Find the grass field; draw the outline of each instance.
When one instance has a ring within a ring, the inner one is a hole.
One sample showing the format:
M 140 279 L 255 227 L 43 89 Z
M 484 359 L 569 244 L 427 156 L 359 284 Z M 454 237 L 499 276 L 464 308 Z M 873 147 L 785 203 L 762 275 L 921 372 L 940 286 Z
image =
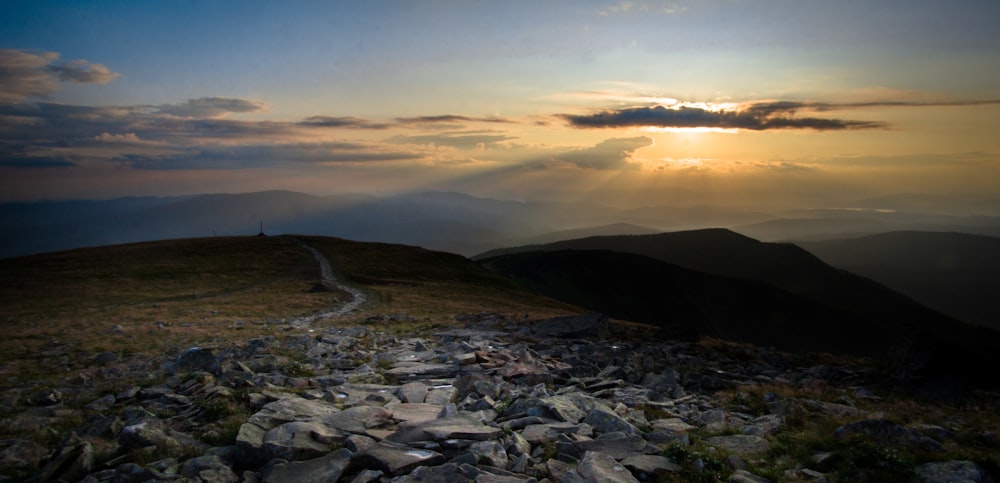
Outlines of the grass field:
M 0 260 L 0 331 L 0 351 L 6 356 L 1 371 L 22 379 L 44 379 L 65 372 L 88 357 L 107 350 L 124 354 L 164 353 L 189 347 L 219 345 L 274 333 L 290 318 L 326 312 L 351 297 L 343 291 L 310 292 L 310 288 L 321 279 L 317 261 L 291 237 L 219 237 L 162 241 L 85 249 Z M 353 324 L 372 314 L 407 314 L 411 327 L 396 327 L 401 330 L 449 324 L 455 314 L 489 311 L 538 317 L 573 312 L 574 308 L 525 291 L 456 255 L 397 245 L 362 243 L 323 237 L 297 237 L 329 257 L 338 279 L 364 291 L 369 299 L 357 312 L 343 317 Z M 319 319 L 318 327 L 341 321 Z

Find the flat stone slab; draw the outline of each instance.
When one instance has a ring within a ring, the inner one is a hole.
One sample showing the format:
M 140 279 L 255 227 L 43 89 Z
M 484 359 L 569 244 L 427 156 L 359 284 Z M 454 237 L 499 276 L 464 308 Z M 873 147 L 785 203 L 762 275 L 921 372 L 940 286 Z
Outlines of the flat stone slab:
M 262 483 L 274 483 L 294 481 L 338 481 L 351 460 L 351 454 L 349 450 L 341 449 L 318 458 L 306 461 L 279 463 L 268 468 L 263 474 L 261 479 Z
M 399 377 L 406 379 L 419 379 L 443 377 L 452 377 L 458 374 L 459 370 L 458 366 L 454 364 L 422 363 L 418 362 L 408 363 L 402 363 L 393 368 L 386 371 L 386 374 Z
M 401 444 L 382 441 L 360 453 L 355 454 L 351 460 L 351 467 L 379 470 L 388 475 L 396 476 L 408 473 L 418 466 L 437 465 L 444 463 L 445 458 L 442 454 L 429 450 L 417 449 Z
M 393 418 L 407 424 L 419 425 L 437 419 L 444 407 L 444 404 L 416 403 L 398 403 L 385 406 L 387 410 L 391 411 Z
M 768 451 L 770 446 L 767 440 L 758 436 L 748 435 L 732 435 L 728 436 L 717 436 L 706 439 L 707 444 L 735 453 L 742 455 L 762 453 Z

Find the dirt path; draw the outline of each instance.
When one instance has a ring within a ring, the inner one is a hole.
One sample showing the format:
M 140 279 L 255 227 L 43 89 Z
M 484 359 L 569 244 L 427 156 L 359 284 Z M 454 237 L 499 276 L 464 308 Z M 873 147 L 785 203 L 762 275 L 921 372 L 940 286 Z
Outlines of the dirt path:
M 297 244 L 310 252 L 320 265 L 321 273 L 321 284 L 330 289 L 338 289 L 348 293 L 352 296 L 351 300 L 332 311 L 295 319 L 290 323 L 294 326 L 306 326 L 318 319 L 342 316 L 355 310 L 363 304 L 366 300 L 365 294 L 361 291 L 355 288 L 339 283 L 335 278 L 328 258 L 315 248 L 310 246 L 298 239 L 294 239 Z

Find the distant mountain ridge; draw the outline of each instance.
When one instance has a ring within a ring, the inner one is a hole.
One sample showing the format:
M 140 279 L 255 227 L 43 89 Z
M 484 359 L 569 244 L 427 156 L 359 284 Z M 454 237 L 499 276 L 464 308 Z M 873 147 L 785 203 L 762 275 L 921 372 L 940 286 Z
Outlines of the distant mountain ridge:
M 1000 329 L 1000 304 L 995 303 L 1000 283 L 1000 238 L 961 233 L 900 231 L 849 239 L 797 242 L 802 246 L 830 264 L 872 279 L 909 296 L 929 307 L 971 323 Z
M 1000 332 L 974 327 L 927 308 L 871 280 L 831 267 L 795 244 L 763 243 L 722 228 L 650 235 L 594 237 L 493 251 L 474 257 L 480 263 L 547 295 L 587 306 L 609 303 L 598 295 L 605 290 L 612 301 L 623 296 L 628 301 L 632 290 L 615 287 L 635 287 L 630 277 L 637 277 L 650 285 L 647 296 L 675 297 L 678 290 L 676 269 L 657 268 L 656 261 L 746 283 L 766 284 L 772 291 L 744 288 L 745 292 L 758 294 L 741 299 L 732 292 L 735 285 L 715 279 L 710 283 L 689 281 L 689 286 L 705 291 L 693 299 L 712 300 L 715 307 L 733 307 L 737 315 L 707 317 L 723 328 L 702 327 L 702 334 L 734 335 L 740 340 L 766 344 L 765 339 L 787 348 L 798 342 L 815 350 L 860 353 L 895 360 L 918 361 L 939 377 L 957 377 L 949 373 L 959 367 L 999 363 Z M 779 301 L 776 319 L 763 316 L 768 312 L 756 302 L 760 299 Z M 662 324 L 670 325 L 676 315 L 670 307 L 661 307 Z M 598 254 L 612 252 L 648 257 L 645 268 L 640 260 Z M 762 332 L 748 335 L 737 329 L 742 319 Z M 623 271 L 608 260 L 613 260 L 631 267 L 631 271 Z M 658 282 L 656 274 L 667 280 Z M 601 279 L 611 280 L 601 286 Z M 588 295 L 580 299 L 577 292 Z

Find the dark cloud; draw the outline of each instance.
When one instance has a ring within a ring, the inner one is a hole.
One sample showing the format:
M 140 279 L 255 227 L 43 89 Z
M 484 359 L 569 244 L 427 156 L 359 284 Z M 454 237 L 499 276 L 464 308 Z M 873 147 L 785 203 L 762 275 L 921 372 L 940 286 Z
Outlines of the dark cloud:
M 349 163 L 407 160 L 420 158 L 418 154 L 382 150 L 377 146 L 358 143 L 298 143 L 240 146 L 219 146 L 197 149 L 193 148 L 183 149 L 171 154 L 156 155 L 124 154 L 113 159 L 136 169 L 162 170 L 191 169 L 243 169 L 286 166 L 296 164 Z
M 467 122 L 509 123 L 513 123 L 515 121 L 499 117 L 473 117 L 458 115 L 437 115 L 435 116 L 403 117 L 399 117 L 395 119 L 397 123 L 405 125 L 410 124 L 451 124 Z
M 449 146 L 461 149 L 471 149 L 483 147 L 487 147 L 495 143 L 517 138 L 492 131 L 459 131 L 457 132 L 448 132 L 431 135 L 409 136 L 396 136 L 390 139 L 391 142 L 403 144 L 422 144 L 444 146 Z
M 9 157 L 0 155 L 0 167 L 15 168 L 63 168 L 76 166 L 78 164 L 66 157 L 54 156 L 39 156 Z
M 212 118 L 226 115 L 232 113 L 247 113 L 263 111 L 267 106 L 264 102 L 236 98 L 214 97 L 202 97 L 195 99 L 191 99 L 179 104 L 169 104 L 158 106 L 156 113 L 189 118 Z
M 632 153 L 636 150 L 653 144 L 653 139 L 644 136 L 627 138 L 610 138 L 590 148 L 579 149 L 556 155 L 555 159 L 571 163 L 581 168 L 590 169 L 629 169 L 634 168 L 634 164 L 630 161 Z
M 375 129 L 379 130 L 391 127 L 391 124 L 381 123 L 376 123 L 365 119 L 349 116 L 338 117 L 328 116 L 311 116 L 300 122 L 300 125 L 312 127 L 345 128 L 354 129 Z
M 796 118 L 788 115 L 795 112 L 795 107 L 788 103 L 771 103 L 773 107 L 733 111 L 712 111 L 695 107 L 666 108 L 662 106 L 629 108 L 605 111 L 587 115 L 562 115 L 572 126 L 584 128 L 641 127 L 661 127 L 692 128 L 697 127 L 758 130 L 781 129 L 804 129 L 827 130 L 863 129 L 886 127 L 883 123 L 876 122 L 815 118 Z
M 954 101 L 872 101 L 848 103 L 832 103 L 785 101 L 761 102 L 752 104 L 744 110 L 755 115 L 765 117 L 780 114 L 793 115 L 799 111 L 815 111 L 820 112 L 877 107 L 959 107 L 993 105 L 1000 104 L 1000 99 L 988 99 L 986 100 Z
M 63 64 L 56 64 L 60 55 L 54 52 L 37 52 L 13 49 L 0 49 L 0 103 L 16 103 L 28 98 L 44 98 L 60 89 L 60 81 L 83 83 L 107 83 L 121 75 L 110 71 L 105 65 L 88 63 L 82 59 Z
M 80 83 L 93 84 L 105 84 L 119 77 L 119 73 L 110 71 L 107 67 L 101 64 L 91 64 L 84 60 L 78 60 L 60 65 L 54 65 L 47 67 L 50 71 L 57 74 L 60 80 Z

